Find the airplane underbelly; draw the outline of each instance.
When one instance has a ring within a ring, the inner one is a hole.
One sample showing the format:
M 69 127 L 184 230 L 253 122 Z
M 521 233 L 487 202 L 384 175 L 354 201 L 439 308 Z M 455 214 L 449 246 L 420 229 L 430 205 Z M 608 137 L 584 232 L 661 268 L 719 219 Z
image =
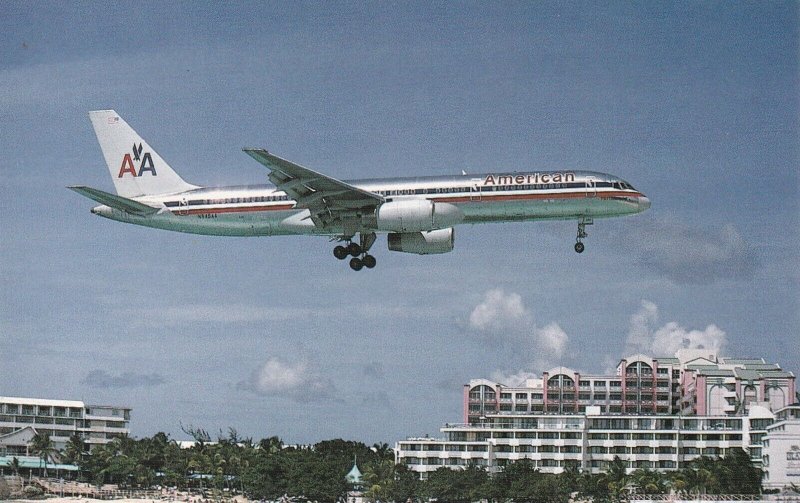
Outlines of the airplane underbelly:
M 245 212 L 233 213 L 197 212 L 189 215 L 171 214 L 158 215 L 151 217 L 149 222 L 136 222 L 141 224 L 173 231 L 205 235 L 224 236 L 268 236 L 280 234 L 292 234 L 279 226 L 279 222 L 289 214 L 294 212 L 283 211 L 279 212 L 270 211 L 268 212 Z
M 576 219 L 582 217 L 595 217 L 599 218 L 623 215 L 637 212 L 637 208 L 630 204 L 613 199 L 600 197 L 573 197 L 561 198 L 555 196 L 551 198 L 544 198 L 500 201 L 493 201 L 487 200 L 466 202 L 458 205 L 465 215 L 465 223 L 534 220 L 561 219 Z
M 538 199 L 534 200 L 510 201 L 495 202 L 485 201 L 465 203 L 460 206 L 465 215 L 465 222 L 511 221 L 547 219 L 560 219 L 577 217 L 586 212 L 586 205 L 581 203 L 579 199 L 566 200 L 560 199 Z

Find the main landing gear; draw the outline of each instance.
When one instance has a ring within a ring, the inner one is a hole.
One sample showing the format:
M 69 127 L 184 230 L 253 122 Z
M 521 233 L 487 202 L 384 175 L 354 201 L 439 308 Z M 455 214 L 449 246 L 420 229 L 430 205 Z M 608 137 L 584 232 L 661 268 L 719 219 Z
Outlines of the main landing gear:
M 593 219 L 584 217 L 579 220 L 576 241 L 574 248 L 577 253 L 581 253 L 584 251 L 585 247 L 581 240 L 587 237 L 587 234 L 585 230 L 585 225 L 593 225 Z
M 358 271 L 364 267 L 371 269 L 375 267 L 376 263 L 375 257 L 367 253 L 376 240 L 376 233 L 360 233 L 359 243 L 351 241 L 352 238 L 347 239 L 347 246 L 338 245 L 334 248 L 333 253 L 336 258 L 340 260 L 345 260 L 348 256 L 352 256 L 349 262 L 351 269 Z

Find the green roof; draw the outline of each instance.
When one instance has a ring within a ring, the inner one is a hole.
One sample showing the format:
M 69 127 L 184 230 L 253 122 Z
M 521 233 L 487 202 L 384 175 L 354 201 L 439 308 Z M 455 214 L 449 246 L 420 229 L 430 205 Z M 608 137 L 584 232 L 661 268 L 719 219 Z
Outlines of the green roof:
M 731 370 L 719 369 L 712 369 L 710 370 L 705 370 L 701 372 L 701 376 L 702 375 L 713 377 L 733 377 L 735 373 Z
M 358 484 L 362 482 L 362 474 L 358 468 L 356 463 L 354 461 L 354 465 L 345 477 L 348 482 L 352 484 Z
M 741 379 L 752 380 L 771 378 L 786 378 L 793 377 L 793 373 L 780 370 L 755 370 L 747 368 L 737 368 L 735 371 L 735 375 Z
M 757 370 L 781 370 L 777 364 L 768 364 L 761 363 L 757 364 L 746 364 L 745 367 L 746 369 Z
M 15 457 L 18 461 L 19 467 L 23 469 L 44 469 L 45 465 L 41 459 L 37 457 L 25 456 L 0 456 L 0 467 L 5 468 L 11 468 Z M 47 469 L 50 470 L 78 471 L 79 470 L 78 466 L 70 464 L 61 464 L 49 462 L 47 464 Z
M 761 377 L 760 373 L 756 371 L 747 369 L 738 368 L 734 370 L 736 376 L 742 379 L 751 380 L 760 379 Z
M 779 370 L 774 371 L 764 371 L 758 372 L 765 378 L 784 378 L 791 377 L 794 375 L 790 372 L 783 371 Z

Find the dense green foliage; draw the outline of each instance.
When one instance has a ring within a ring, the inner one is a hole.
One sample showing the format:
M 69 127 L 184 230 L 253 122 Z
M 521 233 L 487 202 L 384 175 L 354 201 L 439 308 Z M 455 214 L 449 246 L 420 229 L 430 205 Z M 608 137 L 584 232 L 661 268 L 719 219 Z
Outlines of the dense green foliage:
M 457 470 L 442 467 L 431 473 L 424 482 L 404 465 L 395 465 L 393 453 L 386 444 L 366 445 L 362 443 L 336 439 L 302 447 L 286 446 L 275 436 L 256 443 L 240 437 L 232 430 L 212 443 L 205 431 L 195 436 L 198 440 L 192 448 L 182 449 L 163 432 L 144 439 L 119 438 L 87 453 L 76 438 L 61 455 L 79 464 L 83 478 L 95 483 L 114 483 L 129 487 L 150 487 L 156 484 L 240 492 L 257 499 L 277 499 L 285 494 L 323 502 L 339 501 L 350 488 L 344 478 L 356 459 L 363 475 L 361 489 L 370 500 L 399 502 L 436 500 L 441 503 L 467 503 L 480 500 L 504 502 L 566 502 L 575 493 L 602 503 L 619 501 L 632 491 L 651 494 L 664 494 L 671 491 L 684 494 L 756 494 L 760 492 L 761 471 L 753 467 L 745 451 L 735 450 L 722 459 L 700 458 L 677 471 L 665 473 L 641 469 L 626 474 L 625 462 L 616 457 L 605 473 L 592 475 L 571 467 L 559 475 L 541 474 L 527 459 L 509 465 L 492 477 L 482 467 L 472 466 Z
M 31 438 L 30 447 L 31 452 L 39 457 L 43 463 L 45 476 L 47 476 L 48 461 L 49 462 L 53 460 L 56 453 L 58 452 L 48 434 L 37 433 Z

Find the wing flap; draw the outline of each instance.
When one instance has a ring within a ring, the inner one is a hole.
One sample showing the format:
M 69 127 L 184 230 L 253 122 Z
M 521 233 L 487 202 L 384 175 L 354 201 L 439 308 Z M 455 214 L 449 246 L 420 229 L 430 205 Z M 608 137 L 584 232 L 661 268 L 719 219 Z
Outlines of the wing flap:
M 270 170 L 269 180 L 295 200 L 298 208 L 308 208 L 317 221 L 327 221 L 331 216 L 325 217 L 325 213 L 331 214 L 345 210 L 373 209 L 384 201 L 382 196 L 359 188 L 344 182 L 304 167 L 274 155 L 263 149 L 245 148 L 246 153 Z
M 160 209 L 149 206 L 131 199 L 120 196 L 86 186 L 69 186 L 68 188 L 76 192 L 101 204 L 132 214 L 144 216 L 151 215 L 157 213 Z

